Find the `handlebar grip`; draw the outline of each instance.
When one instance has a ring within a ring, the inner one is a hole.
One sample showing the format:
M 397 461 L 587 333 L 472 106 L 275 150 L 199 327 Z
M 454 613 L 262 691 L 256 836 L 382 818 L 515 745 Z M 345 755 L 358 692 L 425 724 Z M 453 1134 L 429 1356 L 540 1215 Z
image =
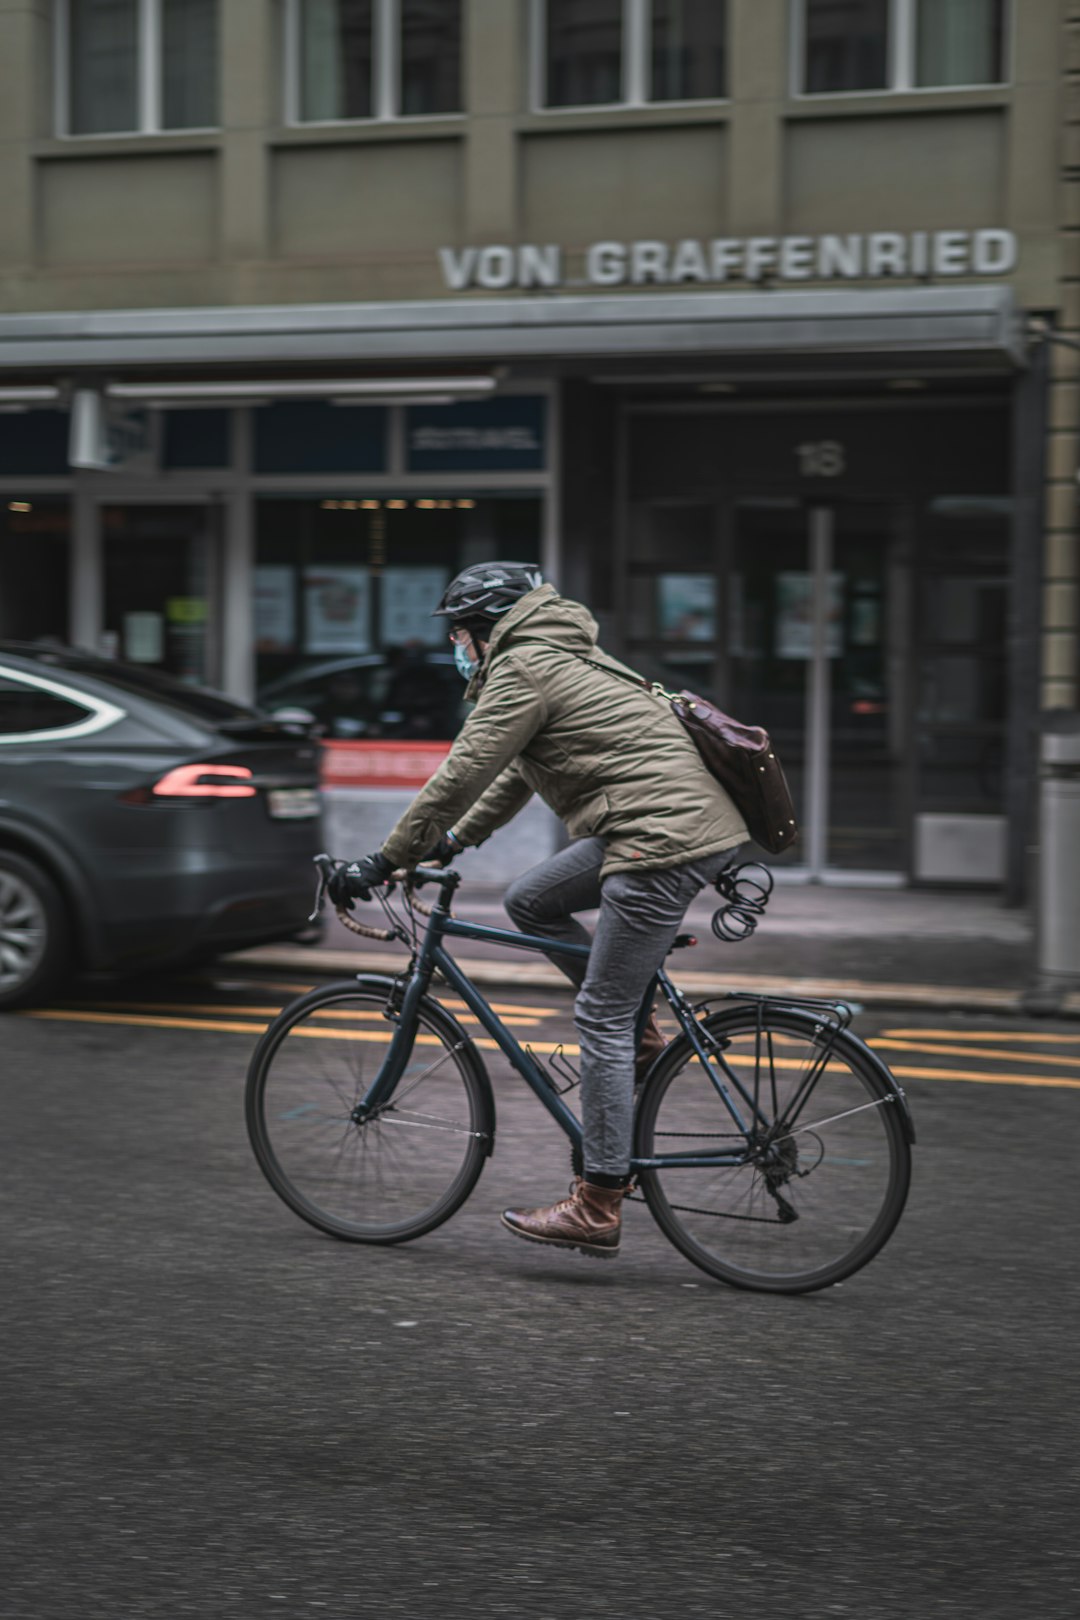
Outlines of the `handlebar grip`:
M 429 868 L 418 866 L 409 875 L 413 886 L 419 887 L 429 883 L 434 883 L 442 887 L 449 885 L 456 886 L 460 880 L 459 875 L 451 867 L 443 869 Z

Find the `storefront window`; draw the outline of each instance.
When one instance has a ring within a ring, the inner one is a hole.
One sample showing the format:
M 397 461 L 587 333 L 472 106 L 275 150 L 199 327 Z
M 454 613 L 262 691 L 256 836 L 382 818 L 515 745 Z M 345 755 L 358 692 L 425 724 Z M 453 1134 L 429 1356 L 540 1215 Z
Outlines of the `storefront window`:
M 1004 806 L 1004 767 L 1008 693 L 1009 500 L 944 498 L 933 501 L 920 526 L 921 557 L 915 623 L 917 766 L 917 801 L 921 811 L 1000 814 Z
M 40 499 L 29 494 L 24 498 L 6 497 L 0 504 L 0 639 L 21 641 L 52 640 L 65 643 L 68 638 L 69 560 L 70 515 L 67 499 Z
M 445 623 L 430 616 L 451 576 L 470 563 L 507 556 L 535 561 L 539 559 L 541 502 L 536 495 L 435 495 L 391 497 L 264 498 L 257 502 L 257 562 L 254 582 L 258 702 L 272 712 L 298 708 L 314 716 L 329 737 L 344 739 L 386 738 L 444 740 L 455 735 L 465 717 L 464 686 L 454 666 Z
M 128 663 L 142 665 L 193 684 L 219 684 L 220 511 L 217 507 L 193 503 L 177 505 L 111 506 L 102 509 L 102 540 L 104 559 L 104 651 Z

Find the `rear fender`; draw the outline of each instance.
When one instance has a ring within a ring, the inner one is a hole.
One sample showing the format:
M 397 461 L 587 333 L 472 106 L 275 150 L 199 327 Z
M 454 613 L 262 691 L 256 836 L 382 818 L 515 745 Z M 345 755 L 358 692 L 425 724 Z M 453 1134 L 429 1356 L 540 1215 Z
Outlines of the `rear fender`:
M 844 1039 L 855 1044 L 867 1065 L 875 1072 L 885 1090 L 895 1101 L 904 1134 L 909 1144 L 914 1146 L 916 1139 L 915 1127 L 905 1092 L 882 1059 L 863 1039 L 848 1027 Z M 793 1015 L 804 1020 L 813 1028 L 819 1027 L 821 1016 L 794 1001 L 786 1002 L 781 996 L 765 998 L 766 1008 L 772 1004 L 789 1016 Z M 736 1001 L 731 1010 L 710 1014 L 705 1023 L 710 1033 L 719 1038 L 723 1036 L 725 1022 L 740 1016 L 745 1004 L 740 1008 Z
M 876 1072 L 884 1087 L 896 1101 L 905 1136 L 910 1146 L 916 1143 L 916 1135 L 913 1118 L 905 1092 L 882 1059 L 864 1040 L 849 1029 L 847 1033 L 848 1039 L 857 1043 L 866 1061 Z

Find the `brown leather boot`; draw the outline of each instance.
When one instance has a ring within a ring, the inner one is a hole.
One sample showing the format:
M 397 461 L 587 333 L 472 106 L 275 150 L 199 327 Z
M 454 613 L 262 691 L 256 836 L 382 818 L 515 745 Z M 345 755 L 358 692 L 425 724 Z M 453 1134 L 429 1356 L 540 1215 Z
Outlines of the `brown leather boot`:
M 568 1197 L 551 1207 L 529 1210 L 505 1210 L 501 1217 L 502 1223 L 514 1233 L 528 1240 L 570 1249 L 599 1258 L 615 1258 L 619 1252 L 622 1204 L 627 1189 L 596 1186 L 576 1177 Z
M 655 1010 L 650 1015 L 644 1027 L 636 1056 L 634 1081 L 635 1087 L 641 1085 L 653 1063 L 669 1043 L 660 1028 Z

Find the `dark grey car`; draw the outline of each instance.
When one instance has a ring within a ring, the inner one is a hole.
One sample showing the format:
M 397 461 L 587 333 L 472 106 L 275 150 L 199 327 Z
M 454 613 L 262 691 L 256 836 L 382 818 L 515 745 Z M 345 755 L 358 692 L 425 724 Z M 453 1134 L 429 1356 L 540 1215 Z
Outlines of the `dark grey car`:
M 99 659 L 74 650 L 0 643 L 0 1008 L 42 998 L 73 968 L 126 971 L 295 936 L 305 928 L 313 893 L 312 858 L 321 848 L 318 787 L 318 744 L 305 727 L 281 723 L 208 690 L 188 687 L 149 670 Z

